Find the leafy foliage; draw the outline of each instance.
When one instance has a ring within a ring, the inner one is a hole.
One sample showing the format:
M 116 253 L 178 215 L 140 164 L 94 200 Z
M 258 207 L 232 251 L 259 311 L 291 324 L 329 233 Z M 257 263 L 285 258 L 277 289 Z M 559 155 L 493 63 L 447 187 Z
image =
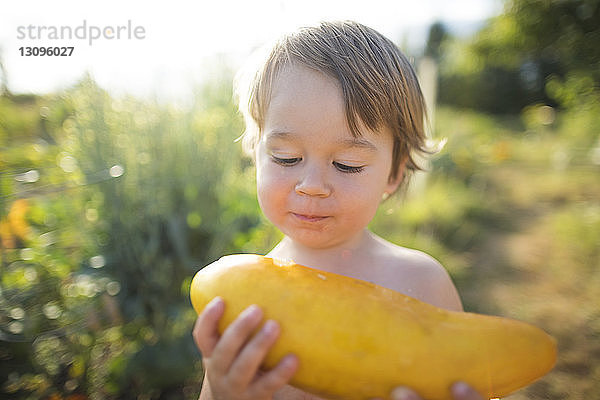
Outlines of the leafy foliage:
M 1 217 L 2 257 L 0 304 L 2 333 L 2 392 L 11 398 L 65 397 L 80 394 L 95 398 L 179 398 L 193 395 L 201 378 L 201 365 L 189 331 L 196 317 L 188 302 L 189 281 L 195 270 L 226 253 L 239 250 L 240 239 L 263 223 L 254 200 L 250 164 L 242 158 L 233 141 L 243 129 L 232 102 L 229 76 L 200 88 L 193 104 L 186 110 L 130 98 L 113 98 L 87 77 L 65 93 L 54 97 L 21 99 L 9 96 L 1 97 L 2 128 L 2 212 Z
M 540 0 L 510 0 L 505 2 L 505 12 L 489 21 L 481 31 L 467 41 L 462 41 L 445 38 L 441 45 L 441 55 L 440 102 L 495 113 L 518 113 L 526 106 L 533 103 L 543 103 L 553 106 L 567 107 L 572 105 L 572 96 L 567 96 L 555 87 L 566 84 L 571 87 L 578 81 L 579 89 L 587 91 L 597 89 L 600 82 L 600 52 L 595 44 L 600 38 L 600 2 L 596 0 L 570 0 L 562 1 Z

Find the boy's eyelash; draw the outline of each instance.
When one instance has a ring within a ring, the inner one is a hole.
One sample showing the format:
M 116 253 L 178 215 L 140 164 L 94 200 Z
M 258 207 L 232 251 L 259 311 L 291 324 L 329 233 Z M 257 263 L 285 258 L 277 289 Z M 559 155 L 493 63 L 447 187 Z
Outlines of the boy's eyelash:
M 335 162 L 331 163 L 341 172 L 348 173 L 358 173 L 363 171 L 364 166 L 351 166 L 341 163 L 333 161 Z M 283 166 L 291 166 L 295 165 L 303 159 L 299 157 L 287 158 L 283 158 L 272 156 L 272 160 L 276 163 Z
M 291 158 L 283 158 L 272 156 L 273 161 L 278 164 L 285 166 L 292 166 L 296 164 L 301 161 L 301 158 L 297 157 Z
M 358 173 L 363 171 L 364 167 L 365 166 L 351 166 L 337 162 L 333 162 L 333 165 L 340 171 L 346 173 Z

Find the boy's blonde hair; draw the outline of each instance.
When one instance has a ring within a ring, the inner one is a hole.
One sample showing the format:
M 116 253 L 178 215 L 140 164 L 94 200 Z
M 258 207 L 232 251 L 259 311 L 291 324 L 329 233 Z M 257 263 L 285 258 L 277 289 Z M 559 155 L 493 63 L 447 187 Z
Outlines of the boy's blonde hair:
M 313 27 L 306 27 L 285 36 L 274 44 L 267 55 L 262 57 L 258 66 L 239 74 L 236 78 L 236 93 L 238 97 L 240 110 L 245 117 L 246 129 L 242 137 L 243 148 L 251 156 L 261 136 L 273 84 L 280 71 L 287 66 L 299 65 L 321 71 L 340 83 L 349 128 L 354 136 L 361 136 L 360 123 L 374 132 L 386 126 L 393 134 L 394 142 L 392 168 L 389 179 L 395 179 L 405 163 L 407 172 L 421 169 L 415 158 L 416 154 L 428 153 L 424 124 L 426 111 L 424 99 L 414 70 L 407 59 L 394 43 L 373 29 L 352 21 L 325 22 Z

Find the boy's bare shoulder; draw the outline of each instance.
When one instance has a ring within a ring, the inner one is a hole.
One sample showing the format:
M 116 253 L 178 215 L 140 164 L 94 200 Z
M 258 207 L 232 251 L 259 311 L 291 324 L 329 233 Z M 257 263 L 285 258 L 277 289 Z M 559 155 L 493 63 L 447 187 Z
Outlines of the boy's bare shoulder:
M 462 305 L 456 289 L 446 269 L 434 258 L 424 252 L 399 246 L 387 242 L 381 247 L 379 255 L 383 271 L 377 277 L 379 282 L 375 283 L 385 286 L 439 307 L 457 311 L 462 311 Z

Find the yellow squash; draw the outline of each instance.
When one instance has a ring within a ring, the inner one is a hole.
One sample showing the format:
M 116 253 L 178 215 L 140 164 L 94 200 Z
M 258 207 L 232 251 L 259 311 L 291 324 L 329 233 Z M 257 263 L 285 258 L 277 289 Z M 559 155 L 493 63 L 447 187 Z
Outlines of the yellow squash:
M 221 332 L 249 305 L 257 304 L 264 310 L 265 318 L 277 320 L 282 328 L 280 337 L 266 358 L 264 368 L 271 368 L 286 354 L 295 353 L 300 361 L 300 367 L 291 383 L 307 391 L 331 398 L 364 400 L 375 397 L 387 398 L 394 387 L 404 385 L 413 388 L 428 400 L 450 399 L 449 386 L 457 380 L 466 381 L 487 398 L 504 396 L 529 384 L 549 371 L 555 363 L 556 347 L 554 339 L 534 326 L 506 318 L 443 310 L 392 290 L 363 281 L 257 255 L 234 255 L 224 257 L 199 271 L 191 283 L 191 301 L 198 314 L 214 296 L 221 296 L 226 302 L 225 314 L 219 328 Z

